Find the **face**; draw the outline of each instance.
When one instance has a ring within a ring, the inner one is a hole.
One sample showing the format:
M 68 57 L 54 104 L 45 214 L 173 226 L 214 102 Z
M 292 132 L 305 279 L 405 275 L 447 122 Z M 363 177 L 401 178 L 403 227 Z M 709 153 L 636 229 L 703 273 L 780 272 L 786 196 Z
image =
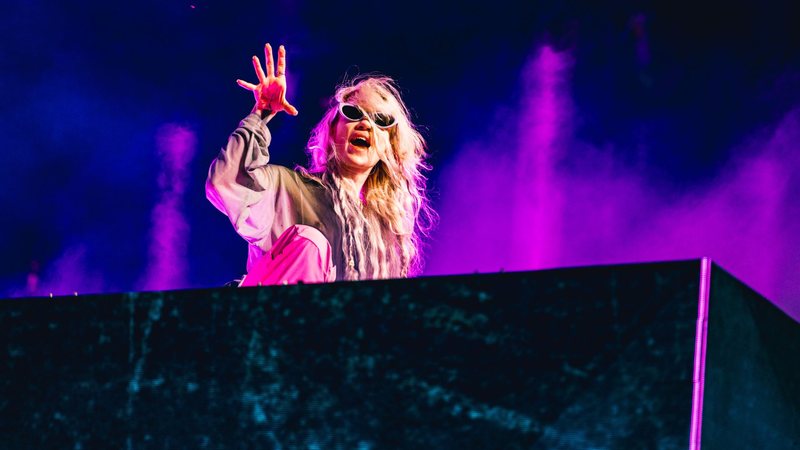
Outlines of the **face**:
M 382 129 L 377 126 L 366 116 L 359 121 L 350 121 L 338 113 L 333 131 L 333 138 L 338 164 L 342 171 L 342 176 L 349 177 L 368 174 L 380 159 L 380 155 L 386 155 L 390 147 L 389 138 L 390 129 Z M 347 99 L 347 103 L 355 104 L 368 114 L 378 111 L 393 114 L 391 103 L 384 99 L 377 93 L 359 91 Z

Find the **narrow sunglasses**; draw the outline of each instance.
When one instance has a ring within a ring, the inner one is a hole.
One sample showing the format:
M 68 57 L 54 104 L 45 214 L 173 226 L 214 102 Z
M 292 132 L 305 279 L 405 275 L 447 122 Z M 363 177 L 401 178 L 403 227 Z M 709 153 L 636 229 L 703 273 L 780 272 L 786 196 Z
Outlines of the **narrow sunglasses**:
M 350 121 L 359 121 L 366 117 L 377 126 L 382 129 L 386 129 L 390 128 L 396 124 L 395 118 L 391 115 L 379 112 L 368 114 L 356 105 L 348 103 L 339 103 L 339 112 L 344 118 Z

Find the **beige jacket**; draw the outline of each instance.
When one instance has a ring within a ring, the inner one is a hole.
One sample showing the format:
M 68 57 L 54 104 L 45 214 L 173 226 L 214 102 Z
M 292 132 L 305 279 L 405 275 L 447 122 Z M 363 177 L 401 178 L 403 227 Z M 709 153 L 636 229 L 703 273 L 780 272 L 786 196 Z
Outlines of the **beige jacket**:
M 210 167 L 206 185 L 206 196 L 215 207 L 228 216 L 235 229 L 249 244 L 247 267 L 248 273 L 259 258 L 266 254 L 281 234 L 293 224 L 307 225 L 319 229 L 331 245 L 333 263 L 338 268 L 343 267 L 343 254 L 341 248 L 341 230 L 334 212 L 329 194 L 321 183 L 282 166 L 269 164 L 268 147 L 272 138 L 266 125 L 270 118 L 263 119 L 255 114 L 250 114 L 240 122 L 239 126 L 230 136 L 227 143 Z M 341 274 L 345 271 L 338 269 L 336 273 Z

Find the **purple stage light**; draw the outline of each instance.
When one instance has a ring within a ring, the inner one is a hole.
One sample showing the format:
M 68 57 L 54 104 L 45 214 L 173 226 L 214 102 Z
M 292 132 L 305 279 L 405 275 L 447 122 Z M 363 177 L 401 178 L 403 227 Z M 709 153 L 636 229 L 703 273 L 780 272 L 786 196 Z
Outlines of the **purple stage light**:
M 482 141 L 467 143 L 457 157 L 442 168 L 442 199 L 440 208 L 441 224 L 428 261 L 428 273 L 436 274 L 482 272 L 495 272 L 499 270 L 526 270 L 547 267 L 559 260 L 564 200 L 556 170 L 557 163 L 562 156 L 563 141 L 570 126 L 570 99 L 565 92 L 571 57 L 544 46 L 525 67 L 519 104 L 508 110 L 501 110 L 487 127 L 491 135 Z
M 498 108 L 496 120 L 488 122 L 486 138 L 464 144 L 453 161 L 443 164 L 439 184 L 442 190 L 440 205 L 441 223 L 428 259 L 427 275 L 522 270 L 597 264 L 627 263 L 710 257 L 793 316 L 800 319 L 800 241 L 800 180 L 794 175 L 800 172 L 800 109 L 789 113 L 777 124 L 754 136 L 731 152 L 734 156 L 715 177 L 686 186 L 651 167 L 631 167 L 616 156 L 626 152 L 610 143 L 600 148 L 574 138 L 575 111 L 568 86 L 572 56 L 544 47 L 537 51 L 522 73 L 519 105 Z
M 690 450 L 699 450 L 701 446 L 701 436 L 705 371 L 709 300 L 711 280 L 711 260 L 704 257 L 701 261 L 701 272 L 698 297 L 698 310 L 696 327 L 693 375 L 693 395 L 690 434 Z
M 507 266 L 514 269 L 547 267 L 558 260 L 558 252 L 562 246 L 559 241 L 564 200 L 555 167 L 563 152 L 562 135 L 569 128 L 568 96 L 564 93 L 568 67 L 568 57 L 546 46 L 541 48 L 537 57 L 526 66 L 523 73 L 524 81 L 517 133 L 514 179 L 512 219 L 512 237 L 511 256 Z
M 190 164 L 195 154 L 196 140 L 194 133 L 187 128 L 174 124 L 166 124 L 160 128 L 157 137 L 157 148 L 161 163 L 158 184 L 161 191 L 159 202 L 152 209 L 149 254 L 149 262 L 141 288 L 147 290 L 175 289 L 187 286 L 187 248 L 189 233 L 189 227 L 183 211 L 183 197 L 187 187 L 190 170 Z
M 5 294 L 10 297 L 35 296 L 52 296 L 75 295 L 79 293 L 90 293 L 103 292 L 107 287 L 102 274 L 98 271 L 91 268 L 87 258 L 88 245 L 83 244 L 77 244 L 68 247 L 55 259 L 42 266 L 41 272 L 37 261 L 32 262 L 31 269 L 26 278 L 26 284 L 24 288 L 11 290 Z

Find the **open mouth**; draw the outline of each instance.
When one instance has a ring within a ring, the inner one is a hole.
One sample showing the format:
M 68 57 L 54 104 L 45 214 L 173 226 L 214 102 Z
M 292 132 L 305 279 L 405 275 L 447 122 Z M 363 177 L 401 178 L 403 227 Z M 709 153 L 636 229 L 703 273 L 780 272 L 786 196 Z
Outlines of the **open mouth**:
M 355 137 L 349 141 L 352 146 L 365 149 L 369 148 L 370 144 L 368 140 L 362 137 Z

